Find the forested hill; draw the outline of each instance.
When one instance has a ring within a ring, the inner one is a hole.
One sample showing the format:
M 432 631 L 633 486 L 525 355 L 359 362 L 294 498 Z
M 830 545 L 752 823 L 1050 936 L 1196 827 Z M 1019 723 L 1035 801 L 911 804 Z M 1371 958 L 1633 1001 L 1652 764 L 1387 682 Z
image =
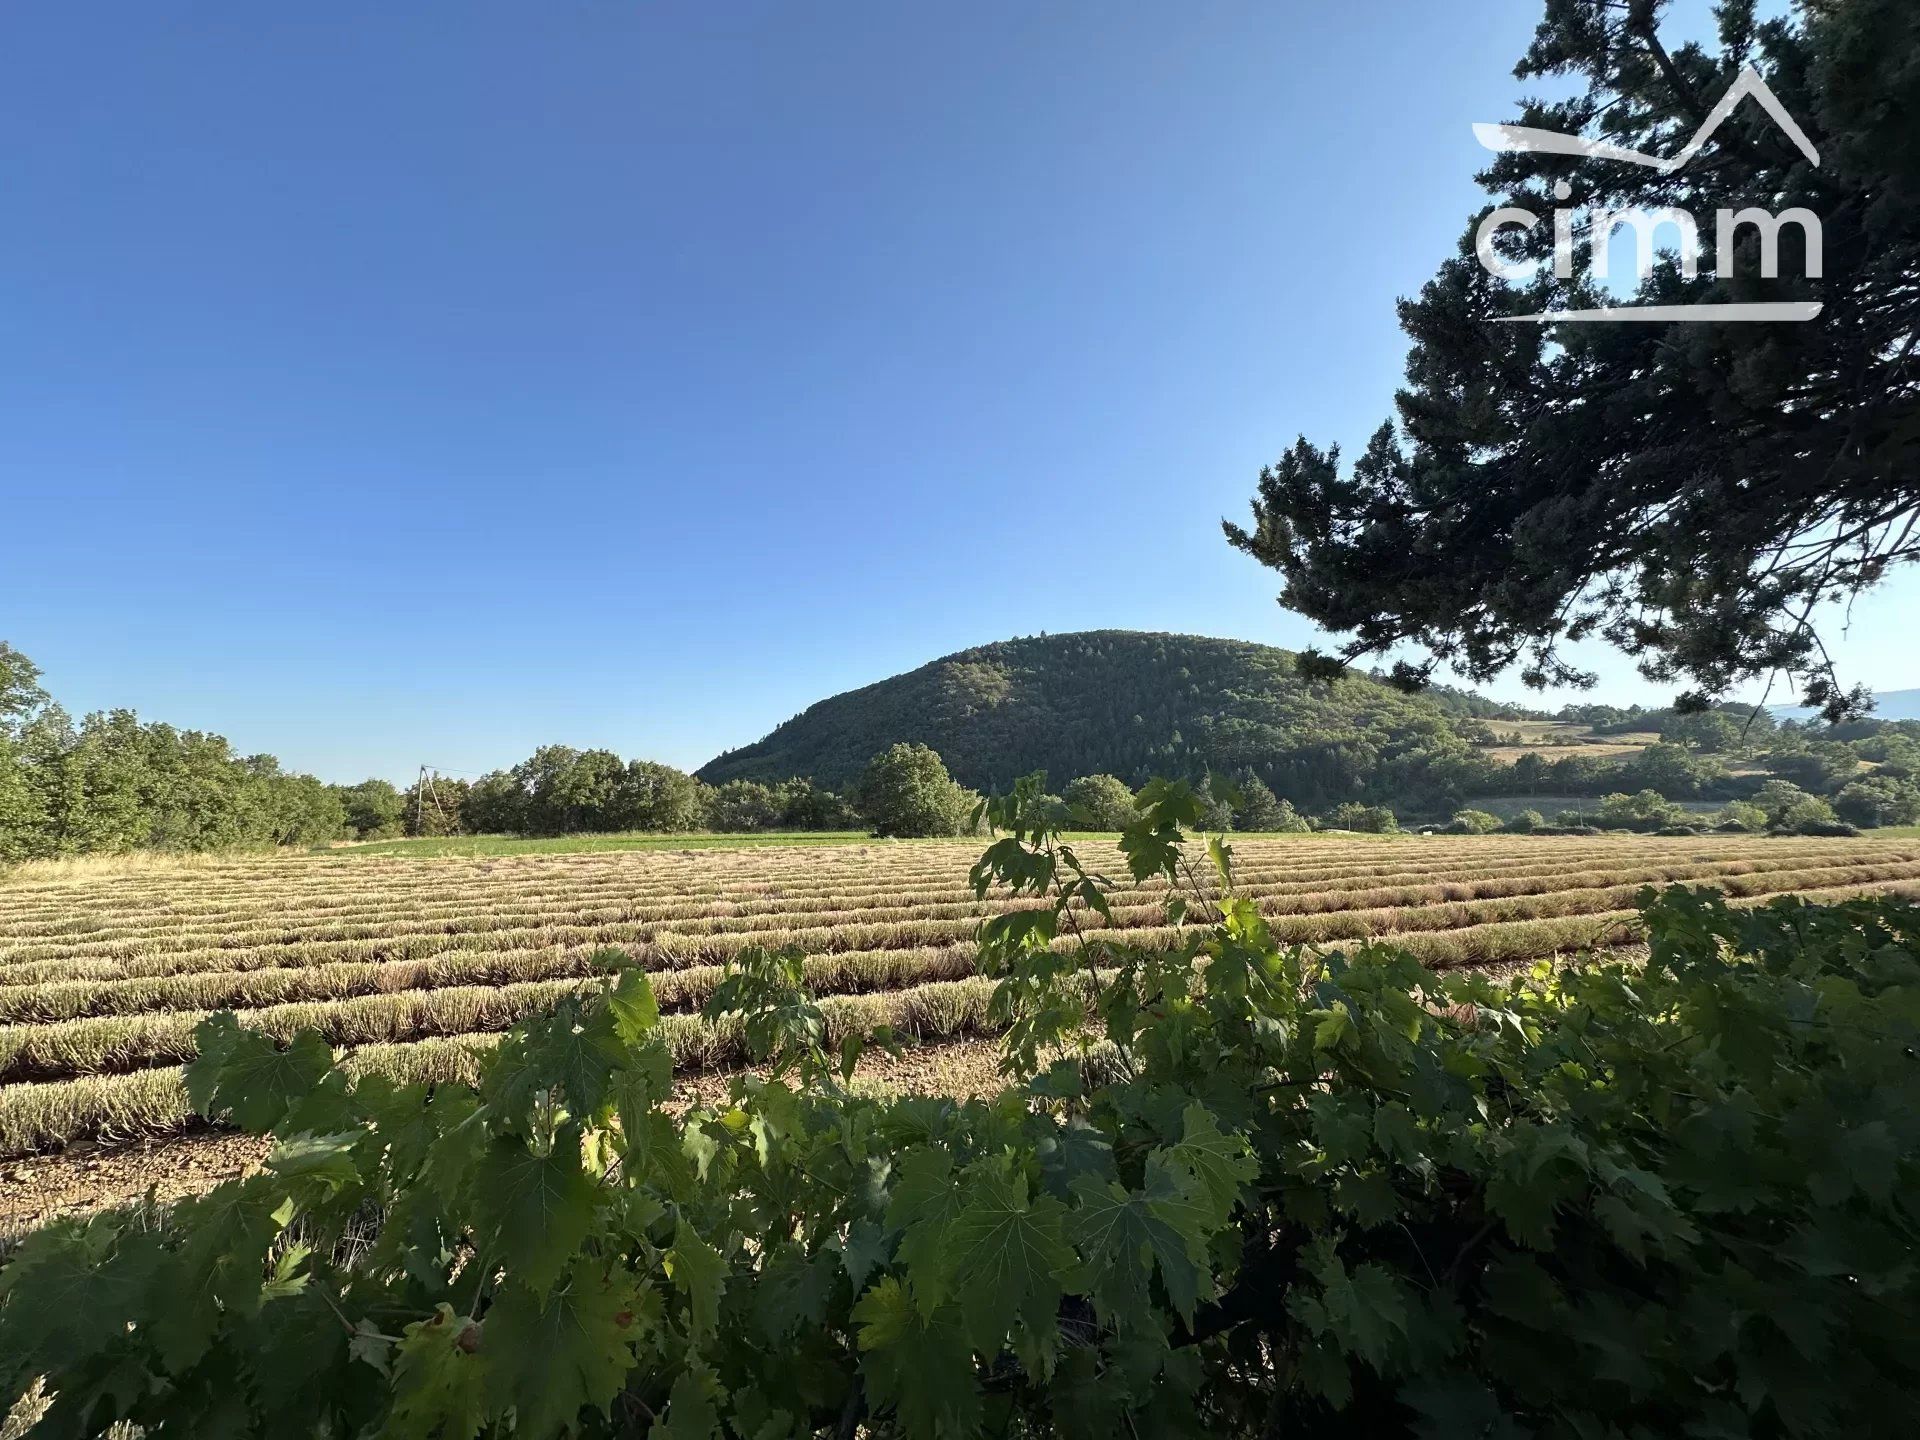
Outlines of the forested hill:
M 1315 809 L 1349 799 L 1409 798 L 1445 788 L 1471 760 L 1468 715 L 1488 703 L 1462 692 L 1415 698 L 1362 675 L 1329 682 L 1303 680 L 1292 652 L 1242 641 L 1129 631 L 1097 631 L 1005 641 L 959 652 L 910 672 L 821 701 L 753 745 L 720 755 L 697 773 L 710 784 L 735 779 L 774 781 L 799 775 L 836 789 L 852 783 L 873 755 L 898 741 L 921 741 L 937 750 L 960 783 L 983 790 L 1004 788 L 1017 776 L 1043 768 L 1057 786 L 1079 775 L 1107 772 L 1135 785 L 1154 775 L 1255 772 L 1294 804 Z

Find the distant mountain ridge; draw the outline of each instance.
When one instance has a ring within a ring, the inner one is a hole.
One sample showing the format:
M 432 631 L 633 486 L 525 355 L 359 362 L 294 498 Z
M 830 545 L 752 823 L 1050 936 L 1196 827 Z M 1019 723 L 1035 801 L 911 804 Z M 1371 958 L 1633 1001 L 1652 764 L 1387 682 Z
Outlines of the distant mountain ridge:
M 1874 695 L 1875 707 L 1869 718 L 1881 720 L 1920 720 L 1920 687 L 1878 693 Z M 1779 719 L 1807 720 L 1818 712 L 1809 707 L 1777 704 L 1766 707 Z
M 1257 773 L 1282 797 L 1311 810 L 1349 799 L 1407 798 L 1437 789 L 1471 757 L 1470 716 L 1510 713 L 1485 697 L 1450 689 L 1412 697 L 1364 673 L 1329 683 L 1302 679 L 1294 653 L 1250 642 L 1174 634 L 1104 630 L 1009 640 L 952 653 L 917 669 L 819 701 L 754 744 L 719 755 L 696 773 L 710 784 L 746 779 L 771 782 L 800 775 L 837 790 L 852 785 L 873 755 L 899 741 L 924 743 L 938 751 L 960 783 L 983 790 L 1003 789 L 1020 775 L 1043 769 L 1056 787 L 1082 774 L 1107 772 L 1135 785 L 1156 774 Z

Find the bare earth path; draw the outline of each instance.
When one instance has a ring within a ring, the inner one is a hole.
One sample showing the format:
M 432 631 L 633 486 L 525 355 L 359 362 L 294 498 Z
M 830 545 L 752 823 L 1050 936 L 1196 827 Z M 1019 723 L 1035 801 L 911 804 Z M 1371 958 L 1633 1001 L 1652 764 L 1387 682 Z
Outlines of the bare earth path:
M 57 1154 L 38 1156 L 0 1164 L 0 1241 L 54 1219 L 137 1201 L 152 1187 L 160 1201 L 169 1202 L 199 1193 L 257 1168 L 271 1144 L 249 1135 L 203 1130 L 115 1145 L 81 1142 Z

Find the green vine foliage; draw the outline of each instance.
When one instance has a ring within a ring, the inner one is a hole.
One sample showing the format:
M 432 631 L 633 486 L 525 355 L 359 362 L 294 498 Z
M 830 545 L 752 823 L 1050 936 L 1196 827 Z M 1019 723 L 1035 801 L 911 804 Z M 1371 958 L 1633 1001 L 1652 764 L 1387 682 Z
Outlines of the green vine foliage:
M 1708 891 L 1646 896 L 1646 963 L 1594 963 L 1505 980 L 1431 973 L 1387 944 L 1330 952 L 1282 948 L 1233 885 L 1230 849 L 1192 857 L 1185 835 L 1206 803 L 1185 785 L 1150 786 L 1122 846 L 1130 876 L 1109 880 L 1075 854 L 1037 777 L 986 808 L 998 833 L 973 878 L 1033 902 L 983 924 L 981 962 L 997 979 L 1009 1088 L 991 1102 L 877 1095 L 854 1084 L 861 1037 L 836 1046 L 791 957 L 747 954 L 711 1000 L 710 1016 L 746 1026 L 772 1067 L 733 1079 L 728 1099 L 675 1114 L 655 1001 L 639 970 L 510 1034 L 473 1088 L 351 1081 L 314 1037 L 280 1048 L 223 1016 L 204 1025 L 189 1085 L 202 1110 L 276 1139 L 265 1171 L 194 1200 L 58 1224 L 25 1240 L 0 1269 L 0 1382 L 53 1397 L 34 1435 L 93 1436 L 118 1419 L 166 1436 L 475 1436 L 1069 1436 L 1098 1440 L 1202 1433 L 1573 1437 L 1906 1434 L 1919 1379 L 1920 910 L 1881 901 L 1732 911 Z M 1183 945 L 1139 951 L 1090 921 L 1119 886 L 1156 875 L 1175 881 Z

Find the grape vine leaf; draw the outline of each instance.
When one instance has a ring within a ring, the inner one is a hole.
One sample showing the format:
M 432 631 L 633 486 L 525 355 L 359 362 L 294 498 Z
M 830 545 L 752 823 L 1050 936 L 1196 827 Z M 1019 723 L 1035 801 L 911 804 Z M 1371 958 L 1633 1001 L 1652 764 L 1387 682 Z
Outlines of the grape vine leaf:
M 14 1394 L 44 1369 L 60 1363 L 93 1362 L 100 1354 L 126 1346 L 126 1317 L 138 1313 L 157 1269 L 168 1260 L 157 1234 L 116 1235 L 112 1217 L 102 1215 L 85 1224 L 61 1221 L 26 1237 L 0 1270 L 0 1384 Z
M 360 1175 L 354 1152 L 369 1132 L 357 1129 L 324 1135 L 302 1134 L 280 1142 L 266 1160 L 266 1168 L 282 1179 L 302 1189 L 311 1188 L 327 1194 L 359 1183 Z
M 1186 1172 L 1197 1188 L 1194 1194 L 1206 1202 L 1211 1229 L 1226 1225 L 1245 1186 L 1259 1176 L 1259 1165 L 1242 1137 L 1221 1132 L 1213 1115 L 1198 1102 L 1188 1105 L 1183 1113 L 1183 1135 L 1181 1141 L 1155 1152 L 1155 1159 Z
M 1315 1242 L 1308 1266 L 1322 1288 L 1316 1297 L 1306 1286 L 1297 1286 L 1287 1295 L 1287 1308 L 1316 1334 L 1336 1340 L 1340 1347 L 1384 1373 L 1395 1350 L 1406 1342 L 1411 1315 L 1408 1300 L 1390 1269 L 1367 1260 L 1349 1270 L 1335 1251 L 1333 1240 L 1323 1237 Z
M 667 1267 L 675 1286 L 687 1296 L 689 1307 L 689 1336 L 696 1349 L 715 1329 L 728 1267 L 725 1257 L 704 1239 L 682 1218 L 677 1224 L 673 1248 L 667 1253 Z
M 462 1343 L 469 1322 L 443 1302 L 430 1318 L 408 1325 L 394 1350 L 392 1362 L 393 1407 L 383 1434 L 398 1440 L 469 1440 L 487 1423 L 488 1415 L 482 1380 L 485 1363 L 469 1343 Z
M 514 1434 L 527 1440 L 545 1440 L 572 1428 L 582 1408 L 605 1409 L 620 1390 L 635 1362 L 632 1343 L 640 1337 L 645 1310 L 627 1273 L 616 1269 L 610 1276 L 585 1259 L 571 1269 L 564 1283 L 544 1296 L 524 1286 L 507 1283 L 486 1316 L 482 1349 L 497 1410 L 511 1404 L 517 1413 Z
M 692 1196 L 696 1182 L 694 1167 L 687 1155 L 680 1130 L 672 1117 L 654 1108 L 647 1111 L 622 1112 L 622 1124 L 624 1143 L 623 1178 L 628 1185 L 649 1184 L 677 1202 Z
M 232 1012 L 220 1012 L 195 1027 L 196 1058 L 185 1069 L 187 1096 L 196 1111 L 211 1119 L 226 1113 L 234 1124 L 254 1134 L 264 1134 L 277 1123 L 333 1069 L 332 1049 L 314 1032 L 302 1032 L 283 1050 L 263 1033 L 242 1029 Z
M 926 1440 L 940 1434 L 971 1434 L 977 1429 L 980 1403 L 972 1355 L 952 1305 L 924 1315 L 899 1278 L 887 1275 L 870 1288 L 854 1306 L 850 1316 L 859 1327 L 857 1335 L 868 1397 L 875 1410 L 895 1412 L 908 1436 Z
M 842 1262 L 855 1293 L 862 1288 L 868 1275 L 887 1264 L 892 1254 L 891 1234 L 886 1227 L 872 1220 L 858 1219 L 849 1224 L 847 1235 L 841 1244 Z
M 624 1061 L 628 1052 L 616 1032 L 616 1021 L 605 1006 L 596 1006 L 584 1014 L 577 999 L 568 996 L 549 1014 L 531 1018 L 501 1046 L 483 1081 L 483 1093 L 488 1103 L 501 1115 L 524 1122 L 537 1096 L 557 1089 L 569 1114 L 578 1119 L 594 1114 L 607 1099 L 615 1071 Z
M 174 1216 L 188 1239 L 153 1271 L 149 1295 L 151 1340 L 170 1373 L 182 1374 L 205 1354 L 223 1315 L 246 1316 L 257 1310 L 262 1294 L 267 1252 L 283 1226 L 275 1211 L 281 1202 L 271 1177 L 259 1176 L 182 1203 Z
M 550 1154 L 538 1155 L 514 1138 L 497 1138 L 479 1160 L 471 1184 L 477 1230 L 482 1249 L 532 1290 L 543 1293 L 556 1281 L 592 1226 L 597 1186 L 581 1167 L 580 1130 L 569 1121 L 558 1128 Z
M 707 1440 L 720 1430 L 720 1419 L 714 1396 L 719 1387 L 717 1379 L 709 1368 L 695 1363 L 684 1369 L 675 1380 L 670 1390 L 666 1410 L 659 1427 L 662 1440 Z
M 1027 1178 L 998 1157 L 970 1170 L 965 1205 L 946 1228 L 944 1289 L 956 1296 L 966 1336 L 978 1348 L 993 1352 L 1018 1321 L 1024 1335 L 1045 1338 L 1057 1328 L 1057 1311 L 1063 1292 L 1080 1284 L 1078 1258 L 1065 1237 L 1066 1207 L 1052 1195 L 1029 1196 Z
M 317 1418 L 344 1409 L 363 1409 L 370 1415 L 386 1396 L 366 1373 L 352 1374 L 351 1337 L 318 1289 L 309 1285 L 264 1304 L 250 1328 L 257 1340 L 242 1364 L 256 1434 L 296 1435 L 312 1432 Z
M 619 980 L 606 997 L 607 1008 L 613 1020 L 616 1035 L 627 1047 L 637 1049 L 648 1043 L 660 1017 L 658 1002 L 646 972 L 636 966 L 623 970 Z
M 947 1272 L 946 1234 L 963 1203 L 960 1187 L 953 1182 L 952 1155 L 942 1147 L 928 1146 L 912 1149 L 900 1158 L 886 1216 L 889 1226 L 902 1232 L 896 1255 L 906 1269 L 916 1297 L 929 1312 L 944 1299 Z
M 1082 1176 L 1073 1186 L 1077 1204 L 1071 1215 L 1070 1233 L 1086 1262 L 1091 1296 L 1103 1320 L 1120 1326 L 1150 1323 L 1150 1267 L 1157 1264 L 1170 1301 L 1190 1325 L 1198 1302 L 1206 1240 L 1193 1207 L 1182 1205 L 1157 1206 L 1147 1194 L 1134 1194 L 1118 1183 Z
M 767 1341 L 777 1344 L 802 1324 L 817 1325 L 824 1319 L 833 1281 L 832 1257 L 810 1258 L 800 1246 L 789 1242 L 776 1247 L 765 1260 L 752 1291 L 753 1313 L 760 1332 Z
M 672 1086 L 671 1060 L 663 1046 L 651 1041 L 629 1053 L 632 1062 L 613 1076 L 610 1086 L 611 1098 L 630 1163 L 637 1153 L 639 1164 L 630 1166 L 633 1170 L 643 1172 L 650 1153 L 652 1117 L 661 1101 L 670 1095 Z M 673 1148 L 678 1149 L 677 1136 Z

